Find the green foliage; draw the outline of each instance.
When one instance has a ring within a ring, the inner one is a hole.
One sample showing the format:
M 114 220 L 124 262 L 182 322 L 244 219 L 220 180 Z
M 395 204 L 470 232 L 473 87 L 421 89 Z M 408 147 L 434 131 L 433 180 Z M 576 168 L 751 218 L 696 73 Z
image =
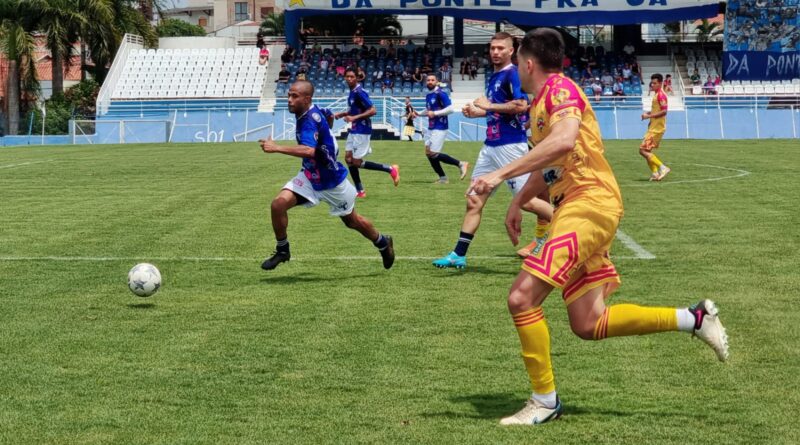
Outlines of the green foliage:
M 285 21 L 284 12 L 279 13 L 271 13 L 265 16 L 260 26 L 260 31 L 263 35 L 270 36 L 283 36 L 285 32 Z
M 69 120 L 75 118 L 92 118 L 95 113 L 95 107 L 99 86 L 94 80 L 86 80 L 69 88 L 62 94 L 55 94 L 45 102 L 45 135 L 57 135 L 68 134 L 69 128 Z M 36 107 L 34 113 L 33 134 L 39 134 L 42 130 L 42 111 Z
M 797 251 L 800 150 L 794 140 L 665 140 L 658 153 L 674 170 L 664 183 L 648 183 L 649 169 L 637 153 L 638 141 L 607 141 L 606 153 L 621 187 L 626 211 L 620 228 L 657 257 L 641 261 L 617 241 L 611 254 L 624 282 L 609 302 L 684 307 L 705 297 L 716 299 L 730 336 L 731 361 L 721 365 L 709 348 L 687 334 L 670 333 L 587 342 L 572 335 L 559 291 L 543 304 L 551 334 L 555 379 L 566 410 L 563 419 L 538 428 L 502 428 L 496 420 L 520 408 L 530 391 L 517 336 L 506 307 L 506 294 L 520 267 L 502 224 L 510 195 L 504 187 L 488 202 L 464 272 L 435 270 L 428 259 L 451 251 L 463 217 L 466 182 L 454 180 L 457 170 L 446 165 L 452 183 L 439 187 L 419 143 L 373 141 L 374 159 L 401 164 L 404 179 L 396 189 L 385 173 L 362 173 L 369 194 L 355 209 L 394 237 L 399 260 L 386 272 L 373 245 L 330 215 L 324 202 L 314 209 L 299 207 L 288 212 L 292 260 L 267 274 L 258 267 L 274 246 L 267 204 L 300 166 L 300 159 L 264 153 L 254 144 L 163 144 L 2 148 L 0 169 L 0 302 L 0 395 L 0 443 L 15 444 L 660 444 L 800 444 L 798 375 L 800 370 Z M 126 271 L 140 261 L 153 261 L 163 274 L 163 288 L 150 299 L 135 298 L 125 287 Z M 474 161 L 481 144 L 446 142 L 445 151 L 459 159 Z M 750 170 L 750 176 L 691 183 L 735 174 L 708 165 Z M 534 220 L 526 219 L 523 229 L 532 237 Z M 58 257 L 83 257 L 80 261 L 58 261 Z
M 156 31 L 159 37 L 180 37 L 203 36 L 206 34 L 204 29 L 200 26 L 189 23 L 182 20 L 170 18 L 164 18 L 156 27 Z
M 722 27 L 718 23 L 714 22 L 710 22 L 706 19 L 702 19 L 701 23 L 696 27 L 697 38 L 698 42 L 707 42 L 711 40 L 715 37 L 722 35 L 724 31 Z

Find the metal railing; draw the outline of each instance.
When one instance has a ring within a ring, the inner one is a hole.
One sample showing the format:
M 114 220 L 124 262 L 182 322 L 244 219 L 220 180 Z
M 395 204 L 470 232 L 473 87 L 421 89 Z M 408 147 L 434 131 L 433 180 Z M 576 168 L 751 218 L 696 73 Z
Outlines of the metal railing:
M 144 48 L 144 39 L 140 36 L 132 34 L 125 34 L 115 56 L 110 70 L 97 96 L 96 105 L 97 115 L 105 114 L 108 110 L 111 98 L 117 83 L 124 69 L 125 62 L 131 50 Z

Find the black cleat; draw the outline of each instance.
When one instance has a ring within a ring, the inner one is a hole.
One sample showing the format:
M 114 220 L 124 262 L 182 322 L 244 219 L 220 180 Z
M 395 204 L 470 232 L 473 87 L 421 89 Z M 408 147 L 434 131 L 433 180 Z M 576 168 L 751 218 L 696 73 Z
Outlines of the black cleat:
M 263 270 L 272 270 L 276 268 L 280 263 L 289 261 L 291 256 L 289 252 L 275 251 L 271 257 L 267 259 L 260 265 Z
M 385 269 L 390 269 L 393 264 L 395 259 L 395 255 L 393 247 L 393 241 L 392 236 L 384 235 L 387 241 L 387 247 L 380 251 L 381 257 L 382 255 L 383 265 Z

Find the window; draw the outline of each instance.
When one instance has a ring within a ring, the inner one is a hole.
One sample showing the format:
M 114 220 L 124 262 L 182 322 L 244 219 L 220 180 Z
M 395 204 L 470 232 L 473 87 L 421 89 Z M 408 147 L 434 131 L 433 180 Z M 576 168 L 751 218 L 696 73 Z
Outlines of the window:
M 205 17 L 200 17 L 198 20 L 198 26 L 205 27 L 208 25 L 208 19 Z
M 240 22 L 249 19 L 248 8 L 248 2 L 237 2 L 233 5 L 235 6 L 234 11 L 234 18 L 236 22 Z

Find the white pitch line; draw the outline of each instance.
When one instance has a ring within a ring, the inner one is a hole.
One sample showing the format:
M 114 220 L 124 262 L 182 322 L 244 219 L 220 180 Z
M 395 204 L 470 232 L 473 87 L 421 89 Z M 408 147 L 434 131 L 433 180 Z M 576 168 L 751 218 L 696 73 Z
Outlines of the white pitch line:
M 182 262 L 261 262 L 264 258 L 226 257 L 96 257 L 74 256 L 0 256 L 0 262 L 44 261 L 61 262 L 113 262 L 117 261 Z M 377 255 L 372 256 L 346 256 L 324 257 L 292 257 L 291 261 L 307 262 L 324 261 L 375 261 L 381 258 Z M 469 260 L 479 260 L 502 261 L 518 260 L 518 258 L 510 256 L 469 256 Z M 395 260 L 410 261 L 431 261 L 440 257 L 416 256 L 397 256 Z M 632 256 L 613 256 L 613 260 L 631 260 L 652 259 L 656 257 L 645 251 L 650 257 L 640 255 Z
M 45 160 L 41 161 L 33 161 L 14 164 L 12 164 L 0 165 L 0 169 L 12 168 L 14 167 L 30 165 L 43 163 L 52 162 L 52 160 Z
M 687 164 L 697 166 L 737 172 L 738 174 L 711 178 L 688 180 L 673 181 L 659 182 L 659 186 L 664 185 L 669 185 L 690 183 L 707 182 L 719 181 L 727 179 L 733 179 L 749 175 L 751 172 L 745 170 L 706 164 L 700 164 L 692 163 L 694 164 Z M 644 184 L 630 184 L 626 187 L 643 187 L 654 186 L 651 184 L 648 183 Z
M 656 256 L 645 249 L 634 240 L 628 235 L 621 230 L 617 229 L 616 236 L 627 248 L 635 253 L 635 258 L 645 260 L 651 260 L 656 258 Z

